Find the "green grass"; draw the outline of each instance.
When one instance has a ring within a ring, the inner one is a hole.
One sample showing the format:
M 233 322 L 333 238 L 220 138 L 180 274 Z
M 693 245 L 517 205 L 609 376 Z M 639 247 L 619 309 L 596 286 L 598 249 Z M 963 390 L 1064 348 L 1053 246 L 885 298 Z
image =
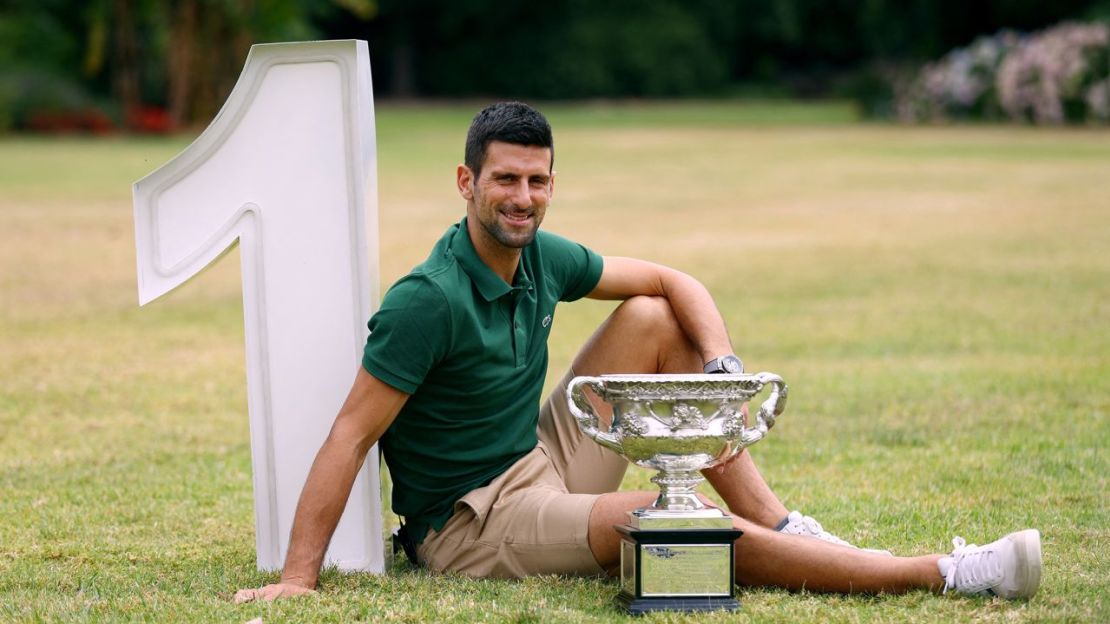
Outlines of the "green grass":
M 791 404 L 774 432 L 751 451 L 783 499 L 852 541 L 909 555 L 947 550 L 956 533 L 980 544 L 1010 530 L 1037 526 L 1044 536 L 1045 576 L 1040 594 L 1026 604 L 930 595 L 847 597 L 744 588 L 742 612 L 729 616 L 651 616 L 645 621 L 1104 621 L 1110 618 L 1110 516 L 1107 477 L 1110 467 L 1110 135 L 1103 131 L 980 127 L 913 128 L 854 124 L 848 107 L 706 104 L 555 106 L 557 186 L 546 226 L 608 254 L 645 257 L 687 270 L 711 287 L 749 369 L 776 371 L 791 384 Z M 232 605 L 233 591 L 275 579 L 254 569 L 253 521 L 237 252 L 182 289 L 143 309 L 137 307 L 129 184 L 175 155 L 187 139 L 8 139 L 0 140 L 0 621 L 354 621 L 624 621 L 611 604 L 617 587 L 610 581 L 552 578 L 510 582 L 434 577 L 398 564 L 389 576 L 325 574 L 317 596 L 271 605 Z M 473 106 L 386 107 L 378 111 L 382 284 L 419 262 L 445 227 L 463 214 L 452 176 Z M 562 307 L 551 343 L 552 380 L 613 305 L 588 301 Z M 632 469 L 624 487 L 649 488 L 647 470 Z

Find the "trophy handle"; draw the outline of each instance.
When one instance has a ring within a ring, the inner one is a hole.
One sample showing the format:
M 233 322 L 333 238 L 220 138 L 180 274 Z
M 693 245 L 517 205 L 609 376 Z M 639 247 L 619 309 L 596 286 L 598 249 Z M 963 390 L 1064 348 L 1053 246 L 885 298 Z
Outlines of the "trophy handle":
M 609 432 L 603 432 L 598 429 L 599 421 L 598 416 L 593 406 L 583 392 L 583 386 L 588 387 L 600 395 L 604 389 L 604 381 L 598 377 L 576 377 L 567 385 L 567 400 L 568 406 L 583 432 L 597 443 L 618 453 L 622 453 L 622 449 L 619 439 Z
M 773 388 L 771 394 L 761 405 L 755 416 L 755 425 L 744 430 L 741 436 L 743 446 L 748 446 L 757 442 L 763 438 L 770 428 L 774 426 L 776 419 L 785 409 L 788 388 L 781 377 L 775 374 L 767 372 L 762 372 L 754 375 L 761 386 L 771 384 Z

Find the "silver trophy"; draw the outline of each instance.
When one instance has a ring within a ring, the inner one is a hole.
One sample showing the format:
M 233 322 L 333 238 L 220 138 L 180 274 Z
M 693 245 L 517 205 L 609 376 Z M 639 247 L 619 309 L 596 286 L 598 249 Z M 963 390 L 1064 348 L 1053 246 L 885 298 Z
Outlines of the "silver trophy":
M 622 534 L 620 603 L 632 614 L 658 610 L 695 610 L 736 609 L 739 605 L 735 598 L 733 543 L 741 534 L 722 510 L 706 507 L 696 495 L 696 487 L 704 479 L 699 471 L 724 462 L 763 438 L 784 409 L 788 390 L 780 376 L 764 372 L 755 374 L 612 375 L 573 378 L 567 389 L 569 408 L 586 435 L 638 465 L 660 471 L 651 480 L 660 487 L 660 495 L 652 506 L 633 511 L 629 524 L 615 527 Z M 584 392 L 587 387 L 614 409 L 609 431 L 600 430 L 598 414 Z M 767 386 L 772 390 L 754 416 L 746 416 L 742 407 Z

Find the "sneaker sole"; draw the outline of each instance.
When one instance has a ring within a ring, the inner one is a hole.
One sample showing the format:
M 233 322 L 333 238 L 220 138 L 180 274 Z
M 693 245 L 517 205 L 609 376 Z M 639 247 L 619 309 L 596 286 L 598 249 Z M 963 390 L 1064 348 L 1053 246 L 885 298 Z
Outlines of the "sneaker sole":
M 1036 529 L 1027 529 L 1010 535 L 1009 540 L 1014 543 L 1018 574 L 1015 580 L 1016 589 L 1006 598 L 1028 598 L 1035 594 L 1039 587 L 1042 574 L 1042 559 L 1040 535 Z

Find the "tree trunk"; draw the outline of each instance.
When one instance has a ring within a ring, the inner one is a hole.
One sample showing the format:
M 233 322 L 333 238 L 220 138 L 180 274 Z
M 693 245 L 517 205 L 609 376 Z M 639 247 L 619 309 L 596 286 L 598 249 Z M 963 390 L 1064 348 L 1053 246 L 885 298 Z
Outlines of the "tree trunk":
M 179 0 L 175 8 L 171 28 L 170 47 L 167 53 L 169 93 L 168 104 L 170 118 L 175 129 L 193 121 L 192 117 L 195 80 L 194 70 L 196 49 L 197 25 L 197 0 Z
M 138 44 L 131 4 L 130 0 L 114 0 L 113 11 L 115 30 L 113 53 L 114 57 L 112 86 L 114 94 L 121 108 L 126 126 L 132 127 L 141 106 L 141 101 L 138 56 Z

